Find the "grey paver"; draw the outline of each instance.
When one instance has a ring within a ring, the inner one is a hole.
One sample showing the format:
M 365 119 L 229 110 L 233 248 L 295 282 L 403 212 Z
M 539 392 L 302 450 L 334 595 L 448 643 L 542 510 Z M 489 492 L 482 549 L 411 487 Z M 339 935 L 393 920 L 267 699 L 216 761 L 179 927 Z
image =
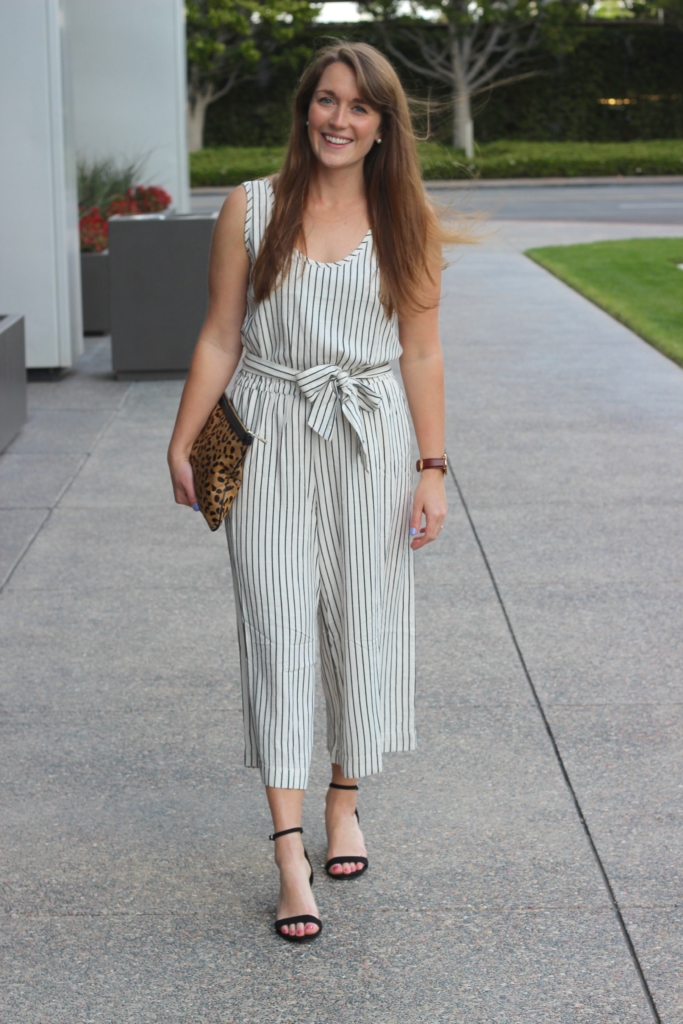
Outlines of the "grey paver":
M 625 907 L 680 907 L 683 903 L 683 878 L 679 869 L 683 859 L 683 702 L 673 704 L 647 703 L 630 705 L 566 707 L 550 706 L 549 713 L 562 755 L 577 786 L 585 813 L 607 869 L 618 900 Z
M 181 916 L 27 918 L 10 920 L 5 941 L 11 967 L 19 966 L 20 975 L 3 994 L 6 1010 L 16 1024 L 35 1021 L 33 992 L 41 991 L 41 1010 L 59 1024 L 92 1019 L 108 1024 L 154 1020 L 167 1024 L 219 1021 L 223 1024 L 275 1024 L 304 1021 L 308 1024 L 422 1024 L 426 1020 L 449 1024 L 485 1024 L 502 1021 L 518 1024 L 649 1024 L 651 1018 L 618 937 L 603 938 L 604 912 L 504 912 L 471 913 L 375 912 L 359 918 L 342 913 L 329 927 L 324 947 L 291 948 L 267 932 L 276 892 L 273 878 L 250 915 L 204 914 Z M 258 928 L 258 944 L 248 933 Z
M 212 587 L 146 588 L 119 590 L 110 588 L 7 590 L 3 597 L 3 613 L 0 619 L 0 694 L 5 711 L 46 713 L 103 712 L 110 714 L 168 706 L 169 700 L 178 710 L 200 706 L 220 707 L 239 700 L 239 665 L 229 654 L 236 643 L 234 603 L 231 590 L 219 581 Z
M 665 504 L 573 506 L 564 507 L 558 503 L 546 505 L 511 505 L 507 507 L 479 508 L 474 501 L 472 505 L 481 538 L 496 567 L 497 576 L 503 588 L 514 583 L 565 582 L 571 584 L 617 583 L 650 583 L 679 581 L 683 572 L 683 522 L 680 515 L 680 506 L 673 502 Z
M 457 456 L 454 461 L 460 483 L 466 493 L 478 506 L 560 502 L 564 506 L 635 503 L 650 504 L 683 500 L 683 476 L 671 471 L 677 464 L 683 441 L 683 422 L 648 422 L 635 424 L 602 420 L 589 424 L 563 425 L 539 424 L 538 420 L 515 421 L 514 432 L 501 429 L 501 423 L 488 424 L 486 430 L 473 418 L 458 421 Z
M 637 951 L 645 969 L 663 1021 L 678 1022 L 683 1015 L 683 973 L 681 969 L 681 936 L 683 932 L 683 909 L 679 906 L 665 909 L 655 908 L 625 908 L 624 915 Z
M 182 916 L 158 915 L 129 919 L 29 919 L 11 922 L 11 948 L 26 980 L 23 992 L 15 982 L 6 996 L 17 1024 L 34 1019 L 30 988 L 43 990 L 43 1006 L 59 1024 L 96 1018 L 107 1024 L 145 1020 L 267 1024 L 279 1022 L 348 1022 L 361 1020 L 374 1024 L 421 1024 L 424 1020 L 484 1024 L 497 1019 L 523 1024 L 595 1022 L 602 1024 L 649 1024 L 649 1015 L 617 936 L 603 937 L 604 913 L 492 912 L 481 914 L 368 913 L 361 926 L 348 921 L 329 927 L 326 955 L 319 947 L 291 948 L 266 932 L 275 895 L 272 887 L 248 916 L 220 914 Z M 257 922 L 263 935 L 257 945 L 247 931 Z M 45 951 L 36 961 L 35 950 Z
M 68 454 L 20 454 L 6 453 L 0 462 L 0 509 L 21 508 L 50 508 L 54 506 L 83 463 L 83 455 L 74 453 Z
M 363 781 L 359 808 L 371 855 L 371 872 L 353 887 L 328 881 L 319 869 L 315 889 L 327 928 L 319 943 L 292 949 L 271 933 L 278 884 L 259 773 L 242 768 L 242 728 L 233 600 L 223 533 L 211 535 L 200 516 L 172 505 L 164 454 L 181 387 L 178 382 L 123 384 L 110 379 L 105 341 L 91 346 L 77 373 L 57 383 L 30 385 L 35 428 L 12 459 L 83 453 L 84 461 L 2 593 L 0 684 L 4 838 L 2 856 L 3 972 L 0 1015 L 9 1021 L 198 1024 L 309 1022 L 589 1022 L 648 1024 L 651 1013 L 455 488 L 449 487 L 451 513 L 440 543 L 417 556 L 419 749 L 409 756 L 387 755 L 384 774 Z M 683 376 L 679 369 L 518 253 L 523 244 L 657 233 L 655 226 L 506 223 L 478 249 L 464 251 L 447 274 L 442 324 L 448 376 L 449 451 L 516 632 L 618 896 L 665 1024 L 678 1024 L 683 1008 L 674 955 L 680 944 L 680 715 L 674 671 L 679 661 L 681 446 Z M 325 857 L 322 810 L 328 770 L 319 692 L 312 781 L 304 812 L 307 844 L 317 870 Z M 10 561 L 42 523 L 45 512 L 24 507 L 0 512 Z M 23 445 L 56 445 L 40 453 Z
M 58 410 L 37 408 L 32 412 L 28 422 L 6 451 L 12 454 L 77 453 L 89 452 L 112 414 L 112 410 Z
M 622 581 L 610 584 L 591 583 L 571 584 L 565 580 L 532 586 L 507 586 L 505 591 L 508 610 L 536 686 L 543 700 L 553 704 L 585 704 L 589 705 L 669 703 L 681 700 L 680 666 L 683 662 L 683 583 L 658 581 L 627 584 Z
M 0 585 L 4 584 L 9 574 L 16 565 L 22 554 L 49 514 L 49 510 L 45 508 L 14 508 L 4 509 L 0 508 Z
M 87 587 L 145 587 L 153 591 L 163 586 L 181 586 L 185 581 L 195 585 L 201 580 L 208 580 L 213 587 L 221 579 L 228 590 L 228 570 L 224 535 L 211 535 L 196 513 L 171 505 L 149 509 L 137 504 L 132 493 L 128 507 L 61 508 L 54 511 L 11 581 L 11 588 L 28 589 L 80 589 Z
M 221 911 L 223 898 L 211 877 L 217 864 L 235 888 L 236 911 L 259 890 L 256 881 L 239 881 L 251 862 L 263 876 L 273 870 L 258 774 L 251 770 L 246 788 L 260 806 L 257 826 L 244 815 L 239 792 L 232 785 L 241 775 L 242 724 L 238 701 L 187 700 L 179 685 L 162 707 L 108 702 L 101 711 L 52 710 L 49 716 L 17 712 L 3 729 L 0 763 L 7 794 L 3 816 L 7 830 L 3 853 L 5 893 L 11 913 L 113 913 L 123 905 L 129 913 Z M 421 750 L 403 759 L 387 757 L 388 784 L 363 785 L 362 821 L 373 850 L 372 880 L 338 897 L 360 913 L 409 907 L 526 909 L 553 906 L 607 909 L 609 904 L 540 722 L 531 709 L 452 707 L 424 716 L 442 724 L 421 730 Z M 322 791 L 314 786 L 306 813 L 307 847 L 317 867 L 324 861 L 324 834 L 321 823 Z M 324 751 L 318 743 L 317 760 L 324 765 Z

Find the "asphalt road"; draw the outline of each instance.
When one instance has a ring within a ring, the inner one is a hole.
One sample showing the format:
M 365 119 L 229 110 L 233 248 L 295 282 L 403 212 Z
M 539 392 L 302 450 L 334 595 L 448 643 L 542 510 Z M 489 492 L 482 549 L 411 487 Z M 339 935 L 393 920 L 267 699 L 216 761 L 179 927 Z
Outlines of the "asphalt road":
M 452 203 L 458 209 L 485 212 L 495 220 L 584 221 L 595 222 L 667 224 L 683 224 L 683 184 L 644 184 L 630 183 L 623 184 L 547 186 L 543 185 L 457 188 L 451 189 L 437 187 L 430 190 L 435 198 L 446 204 Z
M 467 212 L 482 212 L 496 220 L 633 223 L 664 224 L 683 224 L 683 182 L 655 184 L 631 182 L 589 185 L 493 185 L 448 188 L 438 185 L 431 186 L 430 191 L 441 202 Z M 194 213 L 219 211 L 227 190 L 217 190 L 213 193 L 192 194 L 192 209 Z

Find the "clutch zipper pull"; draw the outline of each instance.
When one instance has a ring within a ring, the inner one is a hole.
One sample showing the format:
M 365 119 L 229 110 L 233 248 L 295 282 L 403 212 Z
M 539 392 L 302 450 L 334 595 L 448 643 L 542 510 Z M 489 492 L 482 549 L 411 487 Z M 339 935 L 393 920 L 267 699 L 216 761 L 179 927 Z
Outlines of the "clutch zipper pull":
M 267 443 L 266 439 L 263 438 L 258 435 L 254 434 L 253 432 L 249 431 L 251 437 L 260 441 L 265 444 Z

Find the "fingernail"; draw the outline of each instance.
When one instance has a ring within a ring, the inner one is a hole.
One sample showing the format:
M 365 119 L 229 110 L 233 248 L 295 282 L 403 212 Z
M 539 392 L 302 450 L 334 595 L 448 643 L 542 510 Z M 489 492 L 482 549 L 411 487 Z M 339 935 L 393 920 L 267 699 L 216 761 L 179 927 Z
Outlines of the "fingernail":
M 411 536 L 416 534 L 417 533 L 417 529 L 411 526 L 409 532 Z
M 194 503 L 192 507 L 193 507 L 193 510 L 198 511 L 200 511 L 200 507 L 198 503 Z

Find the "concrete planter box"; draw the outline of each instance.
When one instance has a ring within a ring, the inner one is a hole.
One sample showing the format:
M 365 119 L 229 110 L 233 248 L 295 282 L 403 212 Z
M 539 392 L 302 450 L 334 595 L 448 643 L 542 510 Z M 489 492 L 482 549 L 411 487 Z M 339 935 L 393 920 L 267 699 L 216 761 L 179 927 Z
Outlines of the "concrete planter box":
M 0 452 L 4 450 L 20 430 L 27 418 L 27 397 L 24 316 L 0 315 Z
M 81 253 L 81 270 L 83 325 L 84 334 L 110 334 L 110 292 L 109 251 L 99 253 Z
M 206 315 L 208 300 L 208 262 L 215 215 L 181 215 L 156 214 L 110 218 L 109 230 L 112 358 L 114 371 L 119 378 L 174 377 L 183 376 L 187 372 L 196 341 Z

